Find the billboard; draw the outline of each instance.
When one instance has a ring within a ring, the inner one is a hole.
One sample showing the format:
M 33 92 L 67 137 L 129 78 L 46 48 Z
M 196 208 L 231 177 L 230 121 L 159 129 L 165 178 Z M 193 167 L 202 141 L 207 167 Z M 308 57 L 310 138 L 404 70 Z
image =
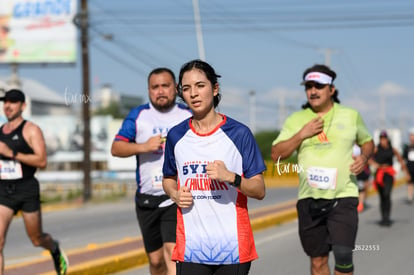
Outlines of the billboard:
M 77 42 L 76 27 L 73 20 L 77 12 L 77 0 L 0 0 L 0 63 L 72 63 L 76 61 L 76 50 Z

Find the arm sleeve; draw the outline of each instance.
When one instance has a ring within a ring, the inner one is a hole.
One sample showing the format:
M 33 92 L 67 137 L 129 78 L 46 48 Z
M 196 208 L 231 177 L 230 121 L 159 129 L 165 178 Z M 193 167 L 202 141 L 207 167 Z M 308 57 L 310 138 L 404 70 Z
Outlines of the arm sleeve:
M 171 134 L 170 136 L 171 130 L 167 135 L 167 140 L 166 140 L 164 156 L 163 171 L 163 175 L 167 177 L 168 176 L 175 176 L 177 175 L 177 171 L 175 158 L 174 149 L 174 142 L 172 141 Z
M 366 125 L 361 116 L 358 111 L 357 113 L 357 122 L 356 120 L 357 128 L 357 144 L 360 145 L 361 145 L 373 139 L 369 131 L 366 126 Z
M 244 138 L 242 153 L 243 161 L 243 173 L 246 178 L 250 178 L 256 175 L 261 173 L 266 170 L 266 168 L 263 157 L 252 133 L 247 128 Z
M 292 125 L 294 124 L 290 123 L 291 119 L 291 117 L 288 117 L 284 123 L 281 130 L 279 134 L 276 138 L 272 143 L 272 146 L 282 141 L 288 140 L 289 139 L 296 134 L 297 130 L 293 129 Z
M 136 124 L 137 114 L 137 110 L 132 110 L 127 116 L 124 120 L 121 127 L 115 137 L 115 140 L 122 140 L 126 141 L 131 142 L 135 141 L 137 131 Z

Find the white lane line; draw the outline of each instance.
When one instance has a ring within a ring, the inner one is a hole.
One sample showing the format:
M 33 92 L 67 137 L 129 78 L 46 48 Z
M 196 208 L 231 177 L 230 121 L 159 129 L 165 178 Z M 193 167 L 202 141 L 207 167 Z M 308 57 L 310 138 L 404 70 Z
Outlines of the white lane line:
M 291 234 L 293 233 L 297 233 L 298 231 L 297 227 L 294 227 L 281 232 L 278 232 L 267 236 L 263 238 L 259 238 L 255 240 L 256 245 L 260 245 L 266 243 L 267 243 L 276 239 L 278 239 Z

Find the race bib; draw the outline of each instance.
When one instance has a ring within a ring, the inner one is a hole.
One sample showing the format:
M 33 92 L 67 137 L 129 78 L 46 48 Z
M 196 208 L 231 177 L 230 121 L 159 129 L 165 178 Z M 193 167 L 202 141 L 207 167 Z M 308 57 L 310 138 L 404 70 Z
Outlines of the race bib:
M 307 181 L 308 183 L 311 187 L 325 190 L 329 189 L 331 190 L 335 190 L 336 188 L 337 172 L 337 168 L 312 167 L 309 167 L 306 172 L 307 172 Z
M 153 189 L 162 189 L 162 178 L 163 180 L 162 168 L 156 168 L 151 171 L 151 175 L 152 185 Z
M 19 179 L 23 178 L 23 174 L 22 169 L 20 162 L 11 160 L 0 160 L 0 179 L 5 180 Z
M 408 158 L 406 158 L 410 161 L 414 161 L 414 150 L 411 150 L 408 154 Z

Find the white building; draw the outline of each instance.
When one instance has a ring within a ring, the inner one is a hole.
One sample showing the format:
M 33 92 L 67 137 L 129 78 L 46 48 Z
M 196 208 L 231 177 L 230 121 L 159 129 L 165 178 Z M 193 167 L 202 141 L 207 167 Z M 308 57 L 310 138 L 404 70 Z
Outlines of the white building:
M 21 87 L 17 87 L 15 84 L 10 84 L 6 77 L 0 77 L 0 89 L 3 90 L 1 94 L 10 89 L 17 88 L 24 92 L 26 96 L 26 101 L 27 107 L 23 115 L 25 117 L 37 116 L 42 115 L 74 115 L 74 112 L 70 105 L 65 102 L 65 98 L 49 88 L 40 83 L 35 80 L 27 78 L 23 78 L 19 79 Z M 4 117 L 3 112 L 1 107 L 1 116 Z

